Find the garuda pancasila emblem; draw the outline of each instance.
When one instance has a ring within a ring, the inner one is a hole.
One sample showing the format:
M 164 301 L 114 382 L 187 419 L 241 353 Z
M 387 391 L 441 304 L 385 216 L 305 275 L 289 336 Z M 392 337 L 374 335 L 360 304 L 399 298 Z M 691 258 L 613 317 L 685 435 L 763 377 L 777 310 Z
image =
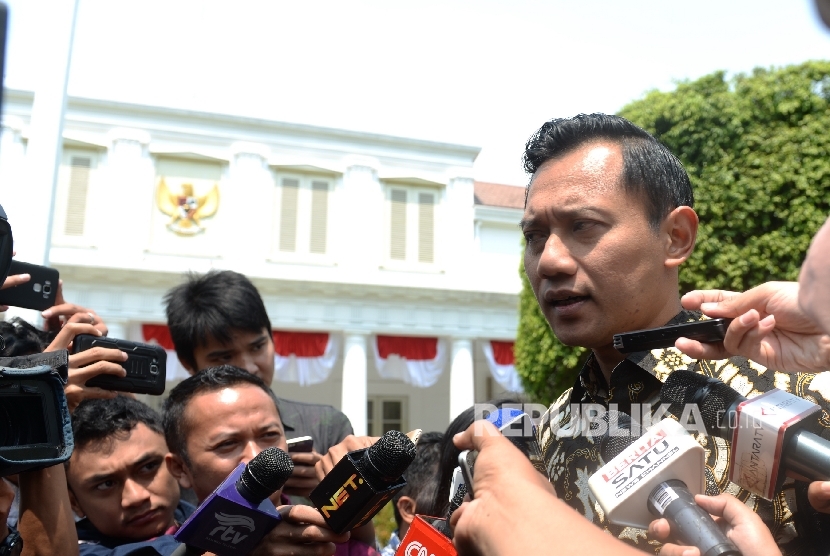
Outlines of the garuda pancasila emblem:
M 201 224 L 201 219 L 213 216 L 217 211 L 219 203 L 219 191 L 218 184 L 214 184 L 210 191 L 204 196 L 195 196 L 193 184 L 189 183 L 183 183 L 179 194 L 173 193 L 167 185 L 164 178 L 160 178 L 156 193 L 156 201 L 159 208 L 163 213 L 172 218 L 166 225 L 168 229 L 180 235 L 190 236 L 200 233 L 206 229 Z

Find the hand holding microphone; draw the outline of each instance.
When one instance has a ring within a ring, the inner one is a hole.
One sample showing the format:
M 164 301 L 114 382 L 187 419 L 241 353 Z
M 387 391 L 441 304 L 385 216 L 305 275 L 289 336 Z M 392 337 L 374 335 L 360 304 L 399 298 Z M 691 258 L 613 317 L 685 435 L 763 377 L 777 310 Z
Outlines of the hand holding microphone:
M 780 556 L 781 554 L 769 530 L 757 514 L 735 497 L 729 494 L 724 493 L 715 497 L 696 495 L 693 500 L 704 510 L 714 517 L 719 526 L 723 528 L 727 538 L 734 543 L 743 554 L 755 556 Z M 664 544 L 660 552 L 660 556 L 700 556 L 700 551 L 697 547 L 674 544 Z M 668 520 L 660 518 L 649 525 L 649 534 L 656 539 L 665 542 L 671 538 L 672 532 Z

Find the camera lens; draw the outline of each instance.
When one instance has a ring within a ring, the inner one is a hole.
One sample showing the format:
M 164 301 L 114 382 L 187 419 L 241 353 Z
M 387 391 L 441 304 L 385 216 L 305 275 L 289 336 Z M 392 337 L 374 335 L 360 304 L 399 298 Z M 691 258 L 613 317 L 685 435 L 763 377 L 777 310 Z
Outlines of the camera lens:
M 43 293 L 46 294 L 50 294 L 51 292 L 51 286 L 47 284 L 43 286 Z
M 159 369 L 157 365 L 153 364 L 150 367 L 150 373 L 153 375 L 158 375 L 159 373 Z

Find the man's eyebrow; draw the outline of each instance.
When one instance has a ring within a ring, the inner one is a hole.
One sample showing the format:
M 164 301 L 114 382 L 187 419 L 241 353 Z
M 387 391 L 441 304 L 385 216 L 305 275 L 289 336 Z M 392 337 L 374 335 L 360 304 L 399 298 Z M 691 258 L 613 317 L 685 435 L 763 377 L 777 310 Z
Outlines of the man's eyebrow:
M 535 223 L 537 219 L 532 217 L 528 218 L 524 218 L 519 221 L 518 226 L 522 229 Z
M 206 357 L 208 358 L 212 358 L 232 353 L 232 348 L 226 348 L 228 349 L 223 349 L 215 350 L 211 352 L 208 353 Z
M 267 334 L 262 334 L 262 335 L 252 341 L 251 341 L 249 345 L 252 345 L 264 342 L 267 342 L 268 337 Z

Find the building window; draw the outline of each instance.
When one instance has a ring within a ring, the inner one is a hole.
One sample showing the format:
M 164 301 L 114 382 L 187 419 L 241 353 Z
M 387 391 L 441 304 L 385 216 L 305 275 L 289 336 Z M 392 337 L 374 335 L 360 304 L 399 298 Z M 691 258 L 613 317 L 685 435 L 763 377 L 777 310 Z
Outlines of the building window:
M 67 200 L 67 207 L 64 234 L 70 236 L 82 236 L 84 233 L 87 202 L 87 195 L 91 176 L 92 162 L 92 156 L 79 156 L 71 155 L 69 162 L 69 186 Z
M 277 189 L 275 214 L 278 216 L 275 230 L 277 251 L 283 254 L 291 253 L 317 255 L 325 255 L 328 251 L 328 218 L 329 198 L 332 186 L 331 181 L 325 178 L 296 175 L 279 175 L 276 180 Z
M 387 256 L 390 261 L 425 264 L 432 264 L 436 263 L 435 243 L 436 207 L 438 203 L 438 191 L 400 187 L 390 187 L 387 191 L 388 237 Z
M 391 430 L 395 430 L 406 432 L 406 420 L 405 416 L 406 406 L 406 398 L 394 398 L 376 397 L 370 398 L 367 402 L 367 432 L 369 436 L 380 436 Z

